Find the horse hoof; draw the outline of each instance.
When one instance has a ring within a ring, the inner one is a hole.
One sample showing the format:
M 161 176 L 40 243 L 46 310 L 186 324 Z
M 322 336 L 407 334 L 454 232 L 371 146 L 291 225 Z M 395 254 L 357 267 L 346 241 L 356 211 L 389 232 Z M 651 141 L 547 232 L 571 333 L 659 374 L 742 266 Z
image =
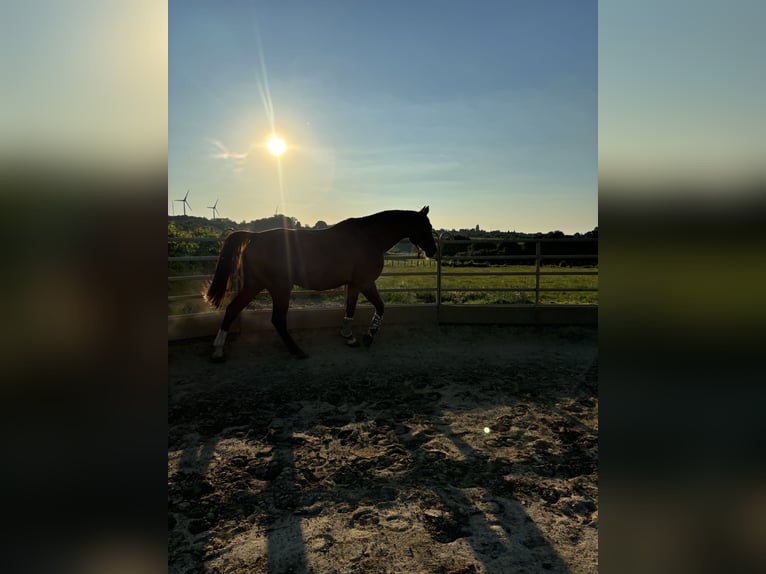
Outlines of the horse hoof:
M 374 339 L 371 335 L 367 334 L 365 334 L 363 338 L 363 343 L 365 347 L 369 347 L 372 343 Z
M 214 363 L 221 363 L 225 362 L 225 358 L 224 355 L 214 355 L 209 359 Z
M 290 353 L 296 358 L 299 359 L 303 359 L 308 358 L 308 354 L 307 354 L 300 348 L 296 346 L 297 347 L 291 348 L 289 349 Z
M 347 346 L 351 347 L 355 347 L 354 348 L 359 346 L 359 341 L 353 336 L 349 338 L 346 341 Z

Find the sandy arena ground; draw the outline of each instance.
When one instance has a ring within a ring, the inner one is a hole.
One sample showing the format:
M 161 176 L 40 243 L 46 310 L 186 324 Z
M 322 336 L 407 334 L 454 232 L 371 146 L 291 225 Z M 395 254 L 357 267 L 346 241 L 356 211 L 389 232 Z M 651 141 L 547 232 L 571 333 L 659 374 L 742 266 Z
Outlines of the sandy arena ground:
M 338 329 L 293 332 L 295 340 L 311 357 L 299 361 L 288 354 L 275 332 L 264 330 L 227 341 L 228 361 L 222 365 L 208 362 L 212 339 L 169 343 L 169 375 L 168 515 L 170 572 L 327 573 L 592 573 L 598 570 L 598 456 L 597 333 L 594 329 L 481 326 L 383 326 L 372 348 L 346 348 Z

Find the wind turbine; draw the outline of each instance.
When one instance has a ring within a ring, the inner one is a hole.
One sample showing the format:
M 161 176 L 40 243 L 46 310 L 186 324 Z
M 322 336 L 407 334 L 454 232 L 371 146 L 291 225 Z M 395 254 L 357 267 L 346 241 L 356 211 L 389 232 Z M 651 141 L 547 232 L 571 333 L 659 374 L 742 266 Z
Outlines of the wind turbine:
M 217 208 L 216 208 L 218 200 L 217 198 L 216 201 L 213 206 L 209 206 L 207 207 L 213 210 L 213 220 L 217 219 L 216 218 Z
M 188 206 L 190 211 L 192 210 L 191 209 L 190 205 L 187 200 L 188 195 L 189 193 L 189 192 L 188 188 L 186 194 L 183 199 L 177 199 L 173 201 L 182 202 L 183 204 L 184 216 L 186 216 L 186 207 Z

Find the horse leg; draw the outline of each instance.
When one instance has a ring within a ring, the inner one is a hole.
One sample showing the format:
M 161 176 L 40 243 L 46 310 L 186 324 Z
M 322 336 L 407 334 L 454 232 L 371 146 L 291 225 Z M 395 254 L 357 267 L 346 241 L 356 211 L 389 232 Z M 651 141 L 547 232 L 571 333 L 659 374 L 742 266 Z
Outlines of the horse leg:
M 341 331 L 341 336 L 345 338 L 349 346 L 354 347 L 358 347 L 358 342 L 353 335 L 352 324 L 359 293 L 359 289 L 351 285 L 346 285 L 346 295 L 345 314 Z
M 227 306 L 222 324 L 213 343 L 214 349 L 212 359 L 215 362 L 222 362 L 224 359 L 223 349 L 228 332 L 234 320 L 252 299 L 260 292 L 261 288 L 256 286 L 245 286 Z
M 376 309 L 368 331 L 363 338 L 363 342 L 365 346 L 370 346 L 372 343 L 375 336 L 381 325 L 384 308 L 384 304 L 374 282 L 372 282 L 360 291 Z
M 286 319 L 289 305 L 290 288 L 285 290 L 275 291 L 270 291 L 272 298 L 273 305 L 272 318 L 272 323 L 290 352 L 298 358 L 306 358 L 308 356 L 295 342 L 287 331 L 287 323 Z

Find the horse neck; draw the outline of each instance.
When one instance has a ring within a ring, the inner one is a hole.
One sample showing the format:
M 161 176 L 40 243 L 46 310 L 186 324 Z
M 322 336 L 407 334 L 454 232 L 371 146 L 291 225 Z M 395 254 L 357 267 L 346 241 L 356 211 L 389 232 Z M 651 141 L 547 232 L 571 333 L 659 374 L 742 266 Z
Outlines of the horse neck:
M 404 238 L 409 236 L 411 227 L 405 217 L 395 217 L 390 219 L 377 221 L 374 224 L 377 228 L 371 236 L 377 250 L 386 251 L 398 243 Z

